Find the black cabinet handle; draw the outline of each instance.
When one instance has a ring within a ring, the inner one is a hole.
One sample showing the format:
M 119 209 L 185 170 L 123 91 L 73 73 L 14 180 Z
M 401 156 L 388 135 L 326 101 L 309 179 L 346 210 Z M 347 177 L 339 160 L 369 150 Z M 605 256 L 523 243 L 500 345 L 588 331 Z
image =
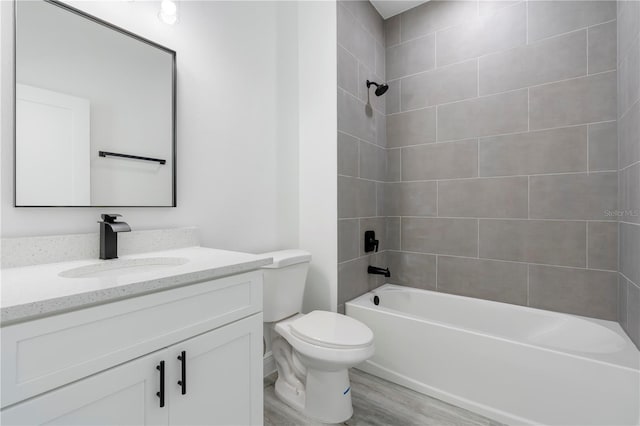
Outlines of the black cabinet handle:
M 159 404 L 160 408 L 165 406 L 165 361 L 160 361 L 160 364 L 156 366 L 156 369 L 159 370 L 160 374 L 160 391 L 156 393 L 160 400 Z
M 186 395 L 186 362 L 187 364 L 186 357 L 186 351 L 182 351 L 181 354 L 176 358 L 181 361 L 181 380 L 180 380 L 176 383 L 181 386 L 181 391 L 182 395 Z

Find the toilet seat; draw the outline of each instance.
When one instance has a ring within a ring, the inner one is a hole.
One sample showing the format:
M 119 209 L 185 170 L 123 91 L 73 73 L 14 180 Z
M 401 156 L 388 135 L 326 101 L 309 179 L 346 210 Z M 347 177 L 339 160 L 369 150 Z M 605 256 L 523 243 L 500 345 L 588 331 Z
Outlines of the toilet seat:
M 370 346 L 373 341 L 373 334 L 371 330 L 361 322 L 347 316 L 332 312 L 326 311 L 314 311 L 296 319 L 290 323 L 290 328 L 292 335 L 301 340 L 310 344 L 326 348 L 343 349 L 353 349 L 362 348 Z
M 347 318 L 345 321 L 337 320 L 335 324 L 343 324 L 351 320 L 363 326 L 366 330 L 361 333 L 359 338 L 355 340 L 356 346 L 350 345 L 339 346 L 334 344 L 333 346 L 328 342 L 320 340 L 317 334 L 315 340 L 313 337 L 299 331 L 301 326 L 304 331 L 307 321 L 299 323 L 299 330 L 294 334 L 292 324 L 297 321 L 301 320 L 310 314 L 298 314 L 294 316 L 276 323 L 274 327 L 275 332 L 284 338 L 296 350 L 298 354 L 313 360 L 316 363 L 321 363 L 327 371 L 334 371 L 333 368 L 345 368 L 345 366 L 353 366 L 367 359 L 373 355 L 374 349 L 373 333 L 369 330 L 367 326 L 352 318 L 339 314 L 327 312 L 340 317 Z M 315 314 L 309 322 L 313 323 L 322 316 Z

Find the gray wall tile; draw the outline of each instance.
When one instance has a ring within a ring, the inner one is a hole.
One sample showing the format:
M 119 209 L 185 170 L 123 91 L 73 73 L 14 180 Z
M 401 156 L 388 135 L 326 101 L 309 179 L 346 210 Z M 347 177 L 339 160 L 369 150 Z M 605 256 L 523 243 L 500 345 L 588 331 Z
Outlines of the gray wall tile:
M 385 211 L 385 206 L 386 200 L 385 195 L 387 183 L 380 182 L 376 182 L 376 216 L 384 216 L 389 215 Z
M 595 122 L 615 120 L 616 116 L 616 72 L 609 72 L 530 88 L 530 123 L 531 129 L 540 129 Z
M 402 250 L 407 251 L 426 253 L 433 253 L 473 257 L 477 256 L 477 220 L 473 219 L 418 218 L 402 218 L 401 235 Z
M 613 170 L 617 169 L 618 154 L 617 139 L 617 122 L 599 123 L 589 125 L 589 171 Z
M 556 265 L 582 267 L 586 266 L 586 226 L 584 222 L 564 221 L 516 220 L 480 219 L 479 226 L 479 257 L 491 259 L 518 261 Z
M 400 15 L 401 17 L 401 37 L 403 41 L 410 40 L 465 21 L 475 18 L 477 11 L 477 3 L 474 1 L 445 1 L 437 0 L 427 2 L 408 11 Z
M 435 64 L 435 36 L 432 34 L 394 46 L 386 48 L 386 77 L 390 80 L 425 71 L 434 68 Z
M 396 114 L 387 116 L 387 147 L 398 147 L 435 142 L 436 138 L 436 107 L 424 109 Z
M 391 276 L 388 281 L 395 284 L 431 290 L 435 290 L 436 286 L 436 256 L 424 254 L 389 251 L 387 255 L 388 266 L 391 272 Z
M 638 163 L 619 171 L 618 207 L 621 215 L 618 220 L 631 223 L 640 223 L 640 163 Z
M 385 278 L 378 275 L 367 274 L 367 269 L 368 265 L 386 265 L 386 253 L 379 253 L 374 255 L 362 257 L 354 260 L 338 264 L 338 281 L 341 285 L 338 286 L 338 304 L 342 304 L 371 290 L 385 283 Z
M 375 110 L 373 114 L 375 118 L 375 129 L 376 137 L 374 142 L 378 145 L 383 147 L 387 147 L 387 132 L 386 128 L 387 124 L 386 116 L 380 113 Z
M 500 52 L 480 58 L 480 95 L 495 93 L 586 75 L 587 71 L 587 54 L 585 47 L 587 38 L 586 30 L 583 30 L 513 49 Z
M 496 13 L 499 9 L 510 6 L 518 2 L 520 0 L 479 0 L 479 16 L 484 16 Z
M 396 15 L 384 21 L 385 29 L 385 46 L 388 47 L 400 43 L 400 15 Z
M 640 101 L 635 103 L 633 107 L 620 118 L 619 123 L 619 144 L 618 148 L 619 160 L 619 167 L 623 168 L 640 160 L 640 143 L 637 142 L 640 140 Z
M 530 217 L 536 219 L 570 219 L 603 220 L 612 219 L 607 213 L 616 209 L 617 203 L 617 172 L 602 172 L 598 173 L 534 176 L 530 177 Z
M 358 164 L 359 160 L 358 147 L 359 141 L 355 138 L 342 132 L 338 132 L 338 174 L 358 177 Z
M 527 264 L 477 259 L 438 256 L 438 291 L 472 297 L 522 305 L 527 305 Z
M 438 140 L 442 141 L 519 132 L 527 130 L 528 123 L 527 90 L 525 89 L 452 103 L 438 106 Z
M 374 143 L 377 141 L 376 128 L 377 130 L 376 115 L 368 116 L 366 112 L 365 104 L 356 97 L 342 90 L 338 90 L 338 130 L 357 137 L 363 140 Z
M 365 272 L 369 262 L 367 257 L 351 261 L 338 264 L 338 280 L 340 284 L 338 287 L 338 304 L 342 304 L 358 296 L 367 292 L 369 287 L 369 275 Z
M 622 274 L 618 274 L 618 321 L 623 329 L 626 331 L 627 329 L 627 300 L 628 286 L 629 284 Z
M 401 89 L 400 91 L 401 80 L 396 80 L 388 82 L 389 88 L 385 95 L 386 113 L 389 114 L 400 112 L 400 99 Z
M 385 149 L 373 144 L 361 141 L 359 150 L 360 162 L 360 177 L 366 179 L 381 181 L 386 181 L 386 160 L 387 154 Z
M 438 182 L 438 216 L 451 217 L 516 218 L 528 218 L 528 177 L 509 177 L 507 178 L 492 178 L 448 180 Z
M 349 10 L 357 21 L 373 36 L 378 43 L 383 44 L 385 43 L 384 36 L 384 21 L 372 4 L 368 1 L 362 0 L 349 0 L 347 1 L 339 0 L 339 3 Z
M 377 44 L 375 50 L 375 73 L 382 78 L 379 79 L 386 82 L 386 50 L 384 46 L 380 44 Z M 385 98 L 380 98 L 383 99 Z
M 371 34 L 366 31 L 356 20 L 350 11 L 345 8 L 341 1 L 337 6 L 337 28 L 338 26 L 337 39 L 338 43 L 354 55 L 357 59 L 365 64 L 370 69 L 375 69 L 375 40 Z
M 400 250 L 401 248 L 400 240 L 401 218 L 397 217 L 386 217 L 386 246 L 388 250 Z
M 477 60 L 473 60 L 437 69 L 401 79 L 401 104 L 403 110 L 414 109 L 471 98 L 477 96 Z
M 589 74 L 616 69 L 617 61 L 617 42 L 616 21 L 611 22 L 588 28 L 588 42 Z
M 616 6 L 615 1 L 564 1 L 550 0 L 548 1 L 528 1 L 528 38 L 529 42 L 578 29 L 616 19 Z
M 633 0 L 630 1 L 620 0 L 616 2 L 618 6 L 618 62 L 622 59 L 623 54 L 627 52 L 634 41 L 640 32 L 640 2 Z
M 437 208 L 437 195 L 436 182 L 402 182 L 400 183 L 388 183 L 385 187 L 385 214 L 389 216 L 436 216 Z
M 358 219 L 344 219 L 338 221 L 338 262 L 342 262 L 354 259 L 359 257 L 359 223 Z
M 600 269 L 617 271 L 618 259 L 617 253 L 618 249 L 618 226 L 617 222 L 590 222 L 587 224 L 588 228 L 588 267 L 594 269 Z
M 338 74 L 338 86 L 356 96 L 358 95 L 358 63 L 355 57 L 339 45 L 337 48 Z
M 618 113 L 622 116 L 640 97 L 640 72 L 637 71 L 640 70 L 640 39 L 636 39 L 629 50 L 621 59 L 619 68 L 618 97 Z
M 476 140 L 432 144 L 402 148 L 402 181 L 473 177 L 477 176 L 477 163 L 478 149 Z
M 481 176 L 503 176 L 587 171 L 587 126 L 579 126 L 493 137 L 481 138 L 479 142 L 479 172 Z
M 619 271 L 623 273 L 628 279 L 635 283 L 640 283 L 640 262 L 637 260 L 640 259 L 640 225 L 621 222 L 619 230 Z
M 370 217 L 376 216 L 376 187 L 375 182 L 350 177 L 338 176 L 338 218 Z
M 396 182 L 401 180 L 401 148 L 396 148 L 394 149 L 387 149 L 387 182 Z
M 386 234 L 386 219 L 383 217 L 378 217 L 376 218 L 370 218 L 360 219 L 360 231 L 357 237 L 360 257 L 369 254 L 364 252 L 364 235 L 365 231 L 372 230 L 375 232 L 376 238 L 379 242 L 378 253 L 388 249 L 387 244 L 388 240 Z
M 617 320 L 617 273 L 613 272 L 531 265 L 529 273 L 529 304 L 533 307 L 610 320 Z
M 476 18 L 474 22 L 462 24 L 439 32 L 437 36 L 437 65 L 442 66 L 487 54 L 520 46 L 526 44 L 526 1 L 511 6 L 500 9 L 494 14 Z
M 627 315 L 626 329 L 633 342 L 640 348 L 640 288 L 632 283 L 628 281 L 627 304 Z

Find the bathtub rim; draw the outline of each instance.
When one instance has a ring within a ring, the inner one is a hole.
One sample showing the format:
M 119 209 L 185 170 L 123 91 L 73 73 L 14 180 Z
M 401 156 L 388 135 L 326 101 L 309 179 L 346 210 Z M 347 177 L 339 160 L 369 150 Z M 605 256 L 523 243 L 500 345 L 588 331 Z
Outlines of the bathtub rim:
M 627 370 L 640 375 L 640 352 L 622 328 L 617 322 L 552 311 L 547 310 L 495 301 L 476 298 L 424 289 L 410 287 L 387 283 L 346 302 L 345 307 L 345 314 L 348 315 L 347 307 L 351 306 L 376 311 L 402 318 L 406 318 L 477 335 L 505 342 L 509 342 L 527 347 L 551 352 L 579 359 L 598 363 Z M 563 350 L 512 338 L 504 337 L 480 330 L 475 330 L 450 323 L 427 318 L 379 306 L 373 305 L 372 298 L 375 292 L 389 290 L 408 292 L 424 292 L 441 297 L 454 299 L 461 298 L 474 303 L 507 305 L 510 309 L 519 309 L 539 311 L 549 315 L 574 317 L 603 327 L 621 337 L 625 342 L 625 348 L 621 351 L 612 354 L 624 353 L 616 359 L 606 359 L 615 357 L 610 354 L 598 354 L 567 350 Z M 631 355 L 625 355 L 626 351 Z

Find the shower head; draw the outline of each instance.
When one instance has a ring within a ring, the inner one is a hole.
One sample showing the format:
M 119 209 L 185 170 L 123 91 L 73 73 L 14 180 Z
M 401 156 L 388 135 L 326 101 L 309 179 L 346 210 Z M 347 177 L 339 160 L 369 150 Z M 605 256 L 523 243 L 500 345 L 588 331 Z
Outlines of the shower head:
M 378 83 L 367 80 L 366 83 L 368 89 L 371 85 L 375 85 L 376 87 L 375 93 L 377 96 L 381 96 L 386 93 L 389 87 L 387 84 L 378 84 Z

